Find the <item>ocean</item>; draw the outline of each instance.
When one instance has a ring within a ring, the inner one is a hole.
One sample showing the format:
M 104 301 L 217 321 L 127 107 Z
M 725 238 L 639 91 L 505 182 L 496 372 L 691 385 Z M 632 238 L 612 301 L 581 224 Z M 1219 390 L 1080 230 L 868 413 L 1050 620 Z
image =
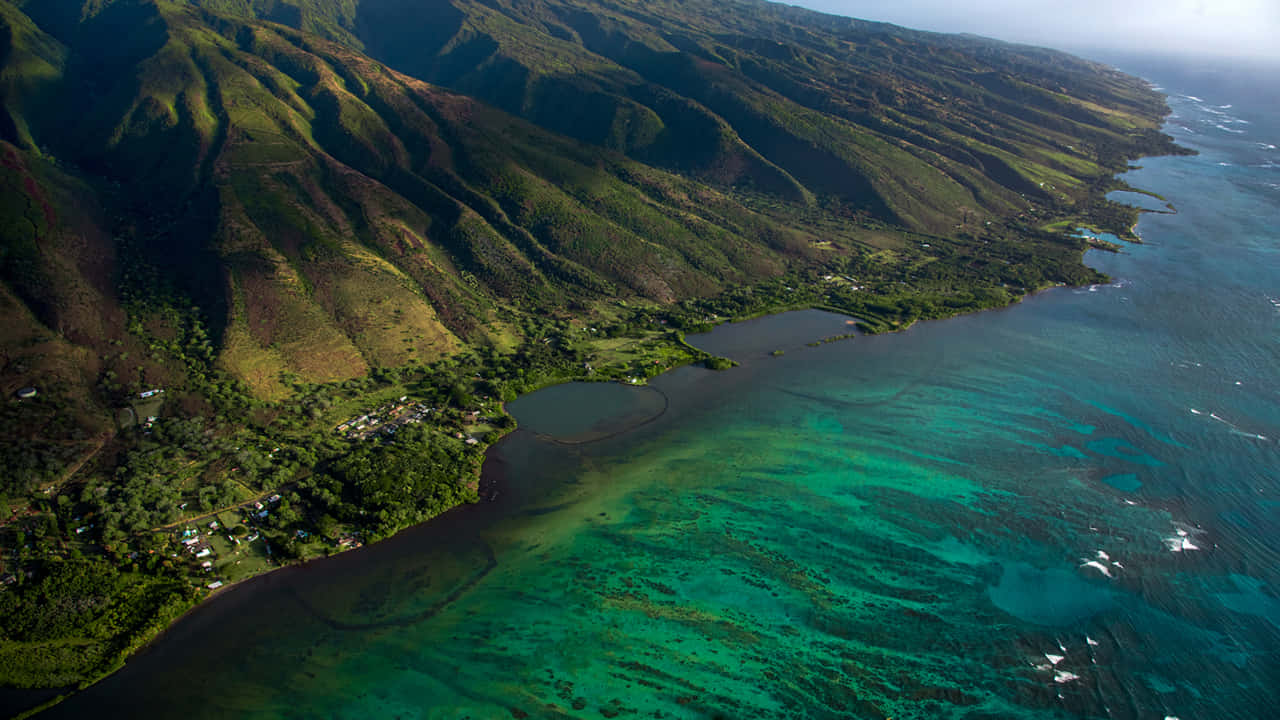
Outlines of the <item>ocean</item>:
M 562 386 L 511 403 L 522 429 L 493 448 L 486 472 L 499 495 L 374 546 L 255 580 L 198 609 L 114 676 L 45 714 L 49 717 L 436 718 L 1169 718 L 1274 718 L 1280 697 L 1280 99 L 1271 93 L 1276 70 L 1131 60 L 1117 64 L 1152 80 L 1171 96 L 1167 130 L 1199 156 L 1143 159 L 1126 180 L 1163 196 L 1177 214 L 1145 214 L 1138 228 L 1144 243 L 1086 259 L 1114 279 L 1109 285 L 1049 290 L 1008 309 L 918 325 L 906 332 L 810 346 L 805 341 L 845 332 L 845 318 L 811 310 L 724 327 L 692 341 L 743 363 L 724 373 L 683 367 L 642 388 Z

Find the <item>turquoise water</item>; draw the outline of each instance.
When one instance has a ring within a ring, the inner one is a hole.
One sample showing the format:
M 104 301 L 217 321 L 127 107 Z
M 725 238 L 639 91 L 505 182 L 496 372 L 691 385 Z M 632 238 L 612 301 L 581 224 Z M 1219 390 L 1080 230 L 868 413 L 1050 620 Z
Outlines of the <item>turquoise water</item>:
M 744 361 L 730 372 L 678 369 L 642 392 L 616 385 L 558 389 L 511 406 L 526 428 L 502 441 L 486 467 L 498 496 L 375 546 L 248 583 L 200 609 L 116 676 L 48 713 L 50 717 L 511 718 L 1261 718 L 1280 705 L 1280 389 L 1280 226 L 1280 110 L 1201 77 L 1150 74 L 1173 92 L 1170 132 L 1202 152 L 1199 157 L 1147 159 L 1127 180 L 1169 198 L 1178 215 L 1146 215 L 1139 228 L 1146 244 L 1088 257 L 1114 284 L 1046 292 L 1007 310 L 921 325 L 905 333 L 806 347 L 802 338 L 840 334 L 845 319 L 818 313 L 782 316 L 726 328 L 696 342 Z

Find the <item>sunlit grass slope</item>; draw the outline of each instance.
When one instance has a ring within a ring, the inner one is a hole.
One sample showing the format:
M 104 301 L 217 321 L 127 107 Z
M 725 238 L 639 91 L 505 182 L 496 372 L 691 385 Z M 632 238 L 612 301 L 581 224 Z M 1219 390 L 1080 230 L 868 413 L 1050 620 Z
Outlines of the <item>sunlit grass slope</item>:
M 192 284 L 207 306 L 225 308 L 224 364 L 268 395 L 279 391 L 279 372 L 321 382 L 360 375 L 372 367 L 432 360 L 456 351 L 462 342 L 486 342 L 510 305 L 532 313 L 603 295 L 632 295 L 666 302 L 779 273 L 791 258 L 804 255 L 812 239 L 747 209 L 722 192 L 548 132 L 483 104 L 410 78 L 337 44 L 284 28 L 217 15 L 189 5 L 124 1 L 93 6 L 72 23 L 54 7 L 26 6 L 61 42 L 26 23 L 23 27 L 70 64 L 59 85 L 64 111 L 44 123 L 40 142 L 118 187 L 113 197 L 131 214 L 146 251 Z
M 777 194 L 799 202 L 836 201 L 917 230 L 946 231 L 964 209 L 1005 215 L 1026 207 L 1023 196 L 1069 206 L 1088 192 L 1088 179 L 1107 177 L 1119 167 L 1135 142 L 1154 148 L 1169 146 L 1156 130 L 1164 103 L 1138 80 L 1062 53 L 969 37 L 937 35 L 762 2 L 721 2 L 714 0 L 597 3 L 583 0 L 495 1 L 362 0 L 340 4 L 320 0 L 296 0 L 295 28 L 324 22 L 333 36 L 408 74 L 472 94 L 549 129 L 708 180 Z M 222 0 L 189 0 L 196 4 L 232 9 Z

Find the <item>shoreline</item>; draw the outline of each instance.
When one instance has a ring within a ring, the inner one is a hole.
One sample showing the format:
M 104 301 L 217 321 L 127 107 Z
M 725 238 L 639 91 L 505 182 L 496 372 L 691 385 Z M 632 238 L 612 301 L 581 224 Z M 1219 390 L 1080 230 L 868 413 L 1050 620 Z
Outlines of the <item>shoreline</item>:
M 507 427 L 494 429 L 492 439 L 485 442 L 482 461 L 475 474 L 479 495 L 478 502 L 456 505 L 436 515 L 398 530 L 386 537 L 360 547 L 304 558 L 226 583 L 215 590 L 198 592 L 176 616 L 160 622 L 160 627 L 122 652 L 118 662 L 108 672 L 77 684 L 73 689 L 4 687 L 15 692 L 61 692 L 56 696 L 14 715 L 15 720 L 33 717 L 113 676 L 139 655 L 150 650 L 185 621 L 214 604 L 218 599 L 240 597 L 257 583 L 280 577 L 279 571 L 288 570 L 300 571 L 319 562 L 349 556 L 352 551 L 381 545 L 428 526 L 439 527 L 446 516 L 457 516 L 461 511 L 494 502 L 501 492 L 506 473 L 494 466 L 491 449 L 521 428 L 517 419 L 507 408 L 507 402 L 500 401 L 496 404 L 510 423 Z M 748 321 L 808 310 L 828 312 L 849 318 L 859 333 L 815 339 L 818 344 L 849 339 L 858 334 L 869 336 L 908 331 L 923 322 L 940 321 L 1010 308 L 1052 289 L 1089 286 L 1058 283 L 1035 288 L 1025 288 L 1004 306 L 955 309 L 938 317 L 919 317 L 882 329 L 850 311 L 824 302 L 805 302 L 780 305 L 718 320 L 706 334 Z M 659 413 L 642 421 L 600 436 L 578 442 L 559 440 L 550 435 L 535 433 L 535 437 L 565 446 L 584 445 L 623 436 L 659 420 L 666 414 L 671 402 L 663 392 L 664 406 Z M 655 378 L 717 356 L 713 353 L 689 343 L 684 332 L 678 332 L 675 341 L 690 352 L 691 358 L 663 369 Z M 609 378 L 578 375 L 549 379 L 522 392 L 516 399 L 556 386 L 577 382 L 618 382 Z M 1116 235 L 1123 243 L 1144 244 L 1137 230 L 1143 214 L 1177 214 L 1176 208 L 1164 211 L 1136 208 L 1137 216 L 1124 235 Z M 1085 258 L 1090 250 L 1117 252 L 1124 245 L 1101 247 L 1091 243 L 1079 251 L 1078 263 L 1086 267 Z M 1089 226 L 1082 218 L 1076 218 L 1070 226 L 1077 230 Z M 1163 199 L 1159 195 L 1127 186 L 1124 190 Z M 1140 168 L 1130 167 L 1115 178 Z
M 405 538 L 410 532 L 439 527 L 446 516 L 456 516 L 467 510 L 495 502 L 502 492 L 507 473 L 494 465 L 491 449 L 520 429 L 518 420 L 507 408 L 508 402 L 499 402 L 498 407 L 512 422 L 484 447 L 484 459 L 476 475 L 479 497 L 478 502 L 456 505 L 435 516 L 400 529 L 386 537 L 359 547 L 293 561 L 265 571 L 229 582 L 192 600 L 179 615 L 165 623 L 153 634 L 128 651 L 118 664 L 103 675 L 76 685 L 73 689 L 12 716 L 12 720 L 27 720 L 112 677 L 139 655 L 149 651 L 183 623 L 221 602 L 240 597 L 253 589 L 254 585 L 278 580 L 283 571 L 301 572 L 322 562 L 354 557 L 354 553 Z M 860 335 L 867 337 L 905 332 L 923 323 L 942 322 L 956 318 L 1009 309 L 1029 298 L 1051 290 L 1085 286 L 1051 285 L 1028 290 L 1006 306 L 967 310 L 936 318 L 919 318 L 887 331 L 864 330 L 862 319 L 836 307 L 821 303 L 793 304 L 723 320 L 701 335 L 708 335 L 722 328 L 793 312 L 817 311 L 840 315 L 854 321 L 859 332 L 836 337 L 833 341 L 844 341 Z M 544 433 L 529 432 L 541 440 L 568 447 L 587 445 L 624 436 L 665 417 L 670 399 L 658 389 L 650 388 L 662 394 L 665 406 L 661 412 L 640 422 L 582 442 L 562 441 Z M 520 395 L 517 399 L 554 387 L 578 382 L 614 384 L 619 381 L 583 375 L 558 379 L 541 384 Z M 629 387 L 648 387 L 648 381 L 682 368 L 696 365 L 702 358 L 696 358 L 667 368 L 640 386 L 623 385 Z M 712 353 L 688 343 L 684 333 L 680 333 L 679 342 L 701 355 L 715 357 Z M 17 691 L 41 692 L 42 688 L 5 688 Z M 825 344 L 829 339 L 820 337 L 804 345 Z M 1080 259 L 1089 251 L 1098 248 L 1085 248 Z M 751 359 L 755 363 L 768 358 L 763 357 Z
M 507 408 L 508 402 L 498 402 L 500 409 L 512 422 L 484 447 L 484 459 L 477 473 L 479 501 L 454 506 L 435 516 L 398 530 L 391 535 L 360 547 L 301 559 L 229 582 L 192 600 L 179 615 L 165 623 L 153 634 L 128 651 L 118 664 L 108 672 L 13 716 L 11 720 L 26 720 L 43 712 L 115 675 L 137 656 L 150 650 L 184 622 L 227 598 L 237 598 L 257 584 L 277 580 L 283 571 L 302 571 L 322 562 L 351 557 L 353 553 L 404 538 L 412 531 L 438 527 L 444 518 L 493 502 L 501 495 L 506 473 L 494 465 L 490 450 L 520 428 L 518 420 Z M 859 335 L 867 337 L 905 332 L 923 323 L 942 322 L 956 318 L 1009 309 L 1029 298 L 1051 290 L 1085 286 L 1050 285 L 1026 291 L 1006 306 L 973 309 L 935 318 L 919 318 L 890 330 L 878 332 L 864 329 L 862 319 L 836 307 L 820 303 L 788 305 L 739 317 L 727 318 L 715 325 L 706 335 L 726 327 L 794 312 L 817 311 L 840 315 L 854 321 L 859 332 L 829 339 L 820 337 L 804 345 L 822 344 L 847 340 Z M 587 445 L 624 436 L 651 424 L 665 416 L 669 407 L 669 398 L 660 390 L 649 388 L 659 392 L 665 401 L 661 412 L 638 423 L 581 442 L 563 441 L 544 433 L 528 431 L 540 440 L 568 447 Z M 517 399 L 557 386 L 580 382 L 591 383 L 619 383 L 613 379 L 578 376 L 558 379 L 541 384 L 520 395 Z M 648 387 L 648 381 L 682 368 L 696 365 L 703 358 L 696 358 L 667 368 L 640 386 L 623 385 L 629 387 Z M 684 333 L 680 333 L 679 342 L 705 357 L 714 355 L 689 343 Z M 41 692 L 42 688 L 5 688 L 17 691 Z M 1085 248 L 1083 255 L 1095 248 Z

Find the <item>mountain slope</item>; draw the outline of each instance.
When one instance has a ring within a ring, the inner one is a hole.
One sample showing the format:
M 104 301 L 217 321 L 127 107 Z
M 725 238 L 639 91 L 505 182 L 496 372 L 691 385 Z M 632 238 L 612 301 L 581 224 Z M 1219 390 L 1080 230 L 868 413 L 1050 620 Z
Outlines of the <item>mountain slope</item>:
M 193 370 L 164 363 L 134 329 L 168 327 L 159 336 L 174 336 L 192 306 L 210 335 L 199 354 L 267 400 L 286 398 L 297 383 L 342 382 L 378 369 L 430 363 L 474 347 L 507 353 L 531 341 L 530 319 L 596 315 L 616 299 L 662 304 L 702 297 L 796 272 L 876 274 L 968 299 L 974 287 L 1030 287 L 1081 278 L 1080 240 L 1042 234 L 1035 226 L 1082 217 L 1123 232 L 1134 215 L 1100 198 L 1129 157 L 1174 149 L 1155 129 L 1166 107 L 1141 81 L 1052 51 L 918 32 L 763 3 L 413 0 L 63 0 L 1 0 L 0 5 L 0 140 L 5 141 L 2 278 L 30 327 L 22 337 L 52 337 L 74 349 L 51 351 L 83 409 L 80 435 L 101 435 L 101 414 L 132 387 L 189 381 Z M 10 392 L 39 378 L 32 354 L 11 351 L 3 386 Z M 885 317 L 920 315 L 892 303 L 880 303 Z
M 1065 54 L 980 39 L 923 33 L 762 2 L 589 2 L 574 0 L 519 2 L 363 0 L 327 18 L 342 38 L 398 70 L 481 98 L 554 131 L 717 183 L 735 184 L 803 201 L 819 195 L 918 230 L 945 232 L 955 224 L 960 206 L 1005 215 L 1022 206 L 1020 194 L 1067 205 L 1079 201 L 1085 189 L 1080 179 L 1109 177 L 1137 137 L 1153 148 L 1169 146 L 1155 129 L 1164 104 L 1133 79 Z M 300 18 L 323 16 L 333 3 L 299 0 Z M 217 0 L 192 1 L 226 7 Z
M 448 355 L 468 341 L 511 346 L 513 308 L 539 312 L 620 294 L 668 302 L 779 273 L 796 259 L 812 255 L 814 237 L 794 221 L 798 213 L 864 218 L 945 236 L 983 221 L 1015 217 L 1034 205 L 1064 214 L 1080 207 L 1132 154 L 1171 147 L 1154 129 L 1164 105 L 1136 80 L 1048 51 L 922 33 L 759 3 L 419 2 L 408 0 L 183 3 L 117 1 L 2 4 L 9 39 L 5 67 L 5 137 L 20 146 L 44 149 L 119 188 L 107 190 L 143 254 L 212 314 L 225 365 L 267 397 L 285 393 L 280 372 L 318 382 Z M 449 85 L 519 115 L 557 136 L 414 78 Z M 344 46 L 255 17 L 326 33 Z
M 516 302 L 527 311 L 559 307 L 573 297 L 630 294 L 666 301 L 782 270 L 777 251 L 803 253 L 803 232 L 783 230 L 716 192 L 537 130 L 490 108 L 402 76 L 343 48 L 281 28 L 252 24 L 179 7 L 117 1 L 64 35 L 80 73 L 64 83 L 80 101 L 43 135 L 91 172 L 127 186 L 117 197 L 137 219 L 146 253 L 181 275 L 209 307 L 225 307 L 226 362 L 239 374 L 268 392 L 277 379 L 256 376 L 257 368 L 284 368 L 311 381 L 362 375 L 369 367 L 435 359 L 458 349 L 459 339 L 482 340 L 505 334 L 492 303 Z M 109 46 L 82 40 L 120 27 L 130 29 Z

